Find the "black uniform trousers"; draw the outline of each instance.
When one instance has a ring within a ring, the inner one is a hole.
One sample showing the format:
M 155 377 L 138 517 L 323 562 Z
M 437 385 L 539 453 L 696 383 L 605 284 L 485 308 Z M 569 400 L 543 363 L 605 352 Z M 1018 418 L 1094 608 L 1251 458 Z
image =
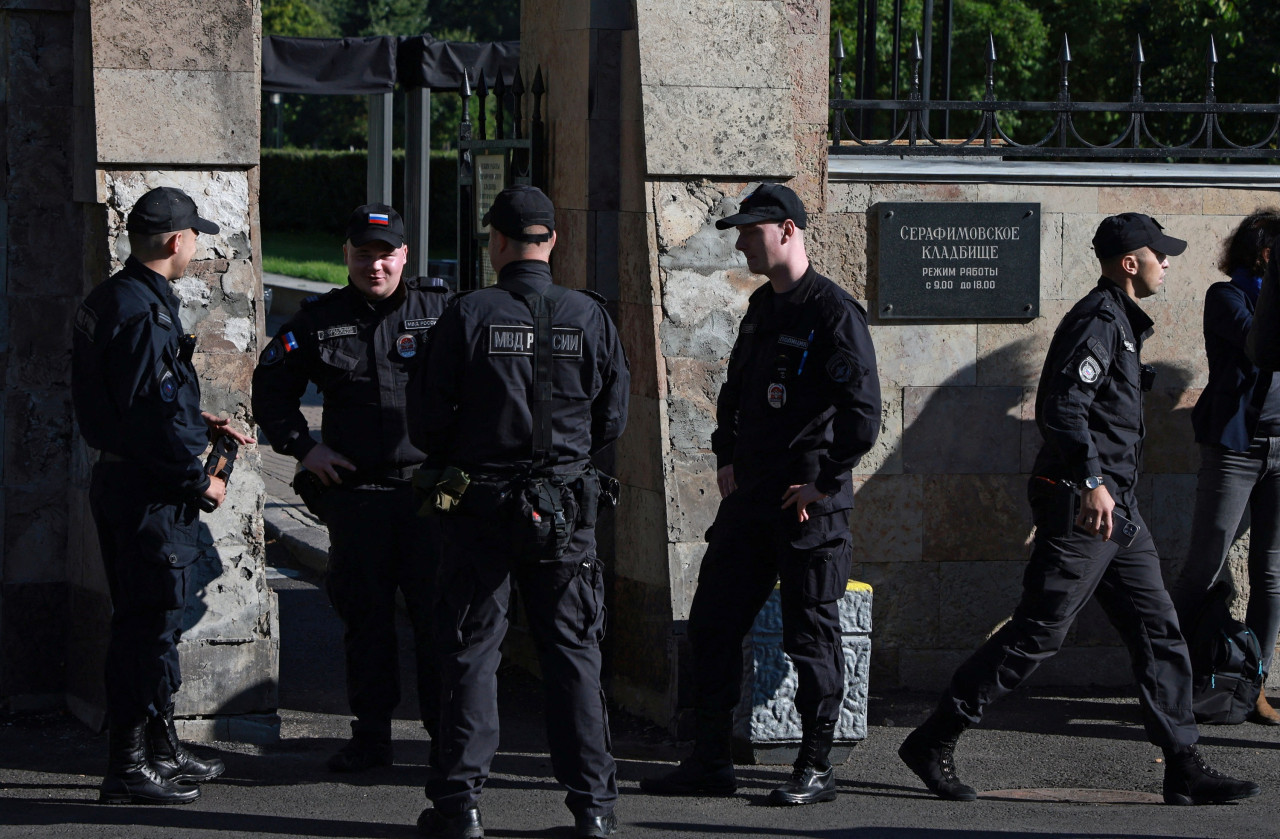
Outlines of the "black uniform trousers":
M 722 500 L 710 533 L 688 622 L 688 635 L 694 659 L 695 702 L 699 709 L 724 713 L 732 710 L 739 702 L 742 673 L 742 641 L 777 583 L 780 587 L 784 651 L 789 655 L 797 671 L 796 709 L 804 721 L 838 719 L 844 688 L 844 665 L 838 608 L 850 575 L 852 562 L 848 509 L 830 511 L 831 498 L 809 505 L 809 521 L 798 523 L 795 508 L 780 509 L 782 492 L 737 489 Z
M 321 506 L 331 539 L 326 585 L 331 604 L 343 622 L 348 701 L 355 719 L 351 724 L 354 736 L 389 742 L 392 716 L 401 699 L 399 645 L 396 627 L 396 590 L 401 590 L 413 632 L 420 718 L 434 741 L 437 735 L 439 683 L 438 666 L 432 640 L 430 595 L 437 562 L 437 538 L 434 520 L 416 516 L 418 505 L 411 487 L 332 488 L 322 496 Z
M 506 632 L 512 579 L 517 585 L 541 667 L 548 744 L 555 778 L 567 789 L 566 804 L 576 816 L 601 816 L 612 812 L 618 793 L 605 700 L 600 682 L 601 650 L 605 621 L 602 564 L 596 556 L 594 527 L 577 527 L 563 557 L 555 561 L 515 560 L 509 524 L 490 517 L 455 514 L 442 517 L 443 549 L 434 605 L 442 673 L 440 766 L 433 768 L 425 793 L 439 811 L 451 816 L 477 804 L 499 741 L 497 673 Z
M 190 578 L 189 567 L 198 554 L 199 510 L 194 500 L 167 499 L 157 494 L 153 479 L 135 464 L 102 461 L 94 466 L 89 497 L 113 608 L 105 667 L 105 681 L 108 721 L 114 727 L 129 727 L 144 719 L 163 715 L 181 684 L 178 649 Z
M 1042 536 L 1056 514 L 1049 499 L 1037 502 L 1033 495 L 1033 512 L 1037 527 L 1031 558 L 1024 574 L 1022 597 L 1012 617 L 957 670 L 939 704 L 939 713 L 965 727 L 978 723 L 987 705 L 1010 693 L 1061 647 L 1069 629 L 1091 596 L 1095 596 L 1128 648 L 1147 735 L 1152 743 L 1166 749 L 1177 749 L 1197 742 L 1198 735 L 1191 704 L 1192 676 L 1188 653 L 1170 598 L 1163 583 L 1157 552 L 1150 533 L 1134 505 L 1118 508 L 1143 529 L 1128 549 L 1074 529 L 1062 536 Z

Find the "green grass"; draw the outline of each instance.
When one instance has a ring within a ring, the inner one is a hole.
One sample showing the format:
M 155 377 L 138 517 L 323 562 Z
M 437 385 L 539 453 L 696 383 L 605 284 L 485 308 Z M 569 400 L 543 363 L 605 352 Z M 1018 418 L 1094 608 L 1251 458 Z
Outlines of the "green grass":
M 341 240 L 337 237 L 324 234 L 272 231 L 263 233 L 263 268 L 265 272 L 341 285 L 346 285 L 347 271 L 342 261 Z

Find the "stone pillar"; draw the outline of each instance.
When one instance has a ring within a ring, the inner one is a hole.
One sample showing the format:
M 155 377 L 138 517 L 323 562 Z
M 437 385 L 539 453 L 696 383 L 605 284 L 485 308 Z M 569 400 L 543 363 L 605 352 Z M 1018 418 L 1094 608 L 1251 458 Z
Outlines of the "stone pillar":
M 6 397 L 0 407 L 5 444 L 0 476 L 3 563 L 0 567 L 0 699 L 18 707 L 66 704 L 95 728 L 103 722 L 102 664 L 110 607 L 87 500 L 88 475 L 97 454 L 85 447 L 72 418 L 69 395 L 71 327 L 75 308 L 86 292 L 117 269 L 127 253 L 123 216 L 142 193 L 157 185 L 183 187 L 223 232 L 204 238 L 186 277 L 177 284 L 184 328 L 197 334 L 204 407 L 249 428 L 249 382 L 263 332 L 257 214 L 259 126 L 260 15 L 256 0 L 156 0 L 127 4 L 95 0 L 15 0 L 0 7 L 3 54 L 6 198 L 0 220 L 8 256 L 0 268 L 0 368 Z M 204 519 L 211 548 L 199 568 L 181 650 L 186 683 L 178 697 L 178 714 L 208 720 L 186 735 L 259 738 L 273 734 L 279 642 L 274 597 L 265 583 L 261 521 L 262 489 L 256 452 L 248 451 L 236 470 L 226 506 Z
M 551 195 L 558 208 L 557 278 L 562 284 L 594 287 L 616 302 L 616 314 L 632 369 L 632 403 L 627 432 L 616 447 L 616 471 L 623 484 L 609 607 L 613 697 L 624 706 L 665 723 L 672 720 L 679 702 L 679 652 L 706 528 L 718 504 L 709 441 L 716 392 L 748 292 L 758 284 L 735 257 L 732 234 L 715 231 L 711 224 L 754 179 L 787 180 L 816 211 L 824 204 L 827 4 L 773 0 L 638 0 L 634 5 L 525 0 L 522 22 L 522 58 L 527 79 L 540 63 L 549 82 Z

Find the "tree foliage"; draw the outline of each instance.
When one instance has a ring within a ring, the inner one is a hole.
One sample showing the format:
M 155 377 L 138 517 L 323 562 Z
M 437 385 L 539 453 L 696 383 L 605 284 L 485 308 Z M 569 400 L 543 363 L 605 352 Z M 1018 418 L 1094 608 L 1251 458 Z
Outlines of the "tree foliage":
M 1211 35 L 1217 51 L 1214 95 L 1221 102 L 1259 103 L 1276 102 L 1280 54 L 1280 4 L 1274 0 L 953 0 L 952 99 L 979 99 L 985 91 L 987 35 L 992 34 L 997 57 L 995 86 L 997 99 L 1051 101 L 1058 96 L 1061 73 L 1059 58 L 1065 36 L 1070 48 L 1070 95 L 1077 101 L 1128 102 L 1134 91 L 1134 55 L 1139 36 L 1143 47 L 1142 92 L 1146 101 L 1203 102 L 1207 91 L 1207 56 Z M 878 83 L 872 97 L 891 96 L 893 2 L 879 0 L 876 45 Z M 848 55 L 844 69 L 851 78 L 857 45 L 859 0 L 832 0 L 832 28 L 843 35 Z M 903 0 L 900 66 L 903 97 L 911 78 L 906 58 L 914 35 L 922 30 L 922 0 Z M 943 99 L 941 57 L 943 53 L 943 0 L 934 0 L 933 69 L 929 92 L 932 99 Z M 1245 139 L 1269 130 L 1270 121 L 1238 119 L 1225 125 L 1228 131 Z M 1172 141 L 1191 127 L 1188 117 L 1164 118 L 1164 139 Z M 1083 118 L 1079 123 L 1102 134 L 1114 128 L 1118 116 Z M 1022 141 L 1046 127 L 1048 117 L 1024 117 Z M 1016 126 L 1011 115 L 1002 115 L 1002 124 Z M 853 96 L 852 82 L 846 83 L 844 96 Z

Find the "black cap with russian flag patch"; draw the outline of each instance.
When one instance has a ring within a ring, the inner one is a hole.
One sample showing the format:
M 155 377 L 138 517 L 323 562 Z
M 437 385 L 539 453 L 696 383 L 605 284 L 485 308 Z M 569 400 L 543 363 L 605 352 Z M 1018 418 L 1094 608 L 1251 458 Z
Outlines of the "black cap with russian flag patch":
M 395 209 L 385 204 L 375 203 L 363 205 L 355 209 L 349 218 L 346 227 L 346 238 L 354 246 L 358 247 L 372 241 L 382 241 L 397 249 L 404 244 L 404 226 L 402 218 Z

